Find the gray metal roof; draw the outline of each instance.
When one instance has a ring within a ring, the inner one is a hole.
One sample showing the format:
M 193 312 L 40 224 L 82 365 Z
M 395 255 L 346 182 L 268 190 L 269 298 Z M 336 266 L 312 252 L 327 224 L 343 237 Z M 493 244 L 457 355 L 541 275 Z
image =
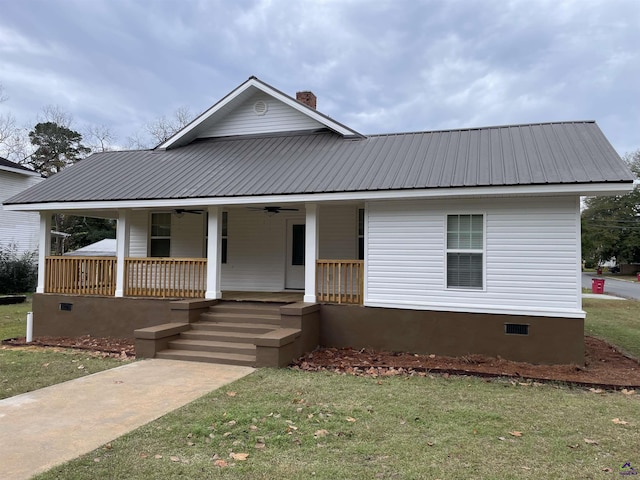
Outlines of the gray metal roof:
M 460 187 L 632 182 L 634 177 L 593 120 L 425 132 L 392 134 L 346 139 L 332 132 L 301 132 L 266 136 L 208 139 L 166 151 L 133 151 L 96 153 L 39 184 L 7 200 L 6 204 L 151 199 L 169 199 L 333 192 L 346 192 Z

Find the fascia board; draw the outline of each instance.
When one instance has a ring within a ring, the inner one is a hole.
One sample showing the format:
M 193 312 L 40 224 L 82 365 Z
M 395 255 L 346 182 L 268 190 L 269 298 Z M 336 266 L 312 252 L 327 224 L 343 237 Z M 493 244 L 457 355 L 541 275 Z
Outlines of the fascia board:
M 607 183 L 507 186 L 442 188 L 401 190 L 341 192 L 267 195 L 251 195 L 247 196 L 170 199 L 100 201 L 75 202 L 56 202 L 2 205 L 5 210 L 22 211 L 101 210 L 131 208 L 178 208 L 211 205 L 223 205 L 227 206 L 275 203 L 284 204 L 311 202 L 346 201 L 406 200 L 417 199 L 435 199 L 530 196 L 578 195 L 583 196 L 606 195 L 620 195 L 630 192 L 635 185 L 628 183 Z
M 0 166 L 0 170 L 18 174 L 29 176 L 41 177 L 41 174 L 37 172 L 33 171 L 29 171 L 5 166 Z

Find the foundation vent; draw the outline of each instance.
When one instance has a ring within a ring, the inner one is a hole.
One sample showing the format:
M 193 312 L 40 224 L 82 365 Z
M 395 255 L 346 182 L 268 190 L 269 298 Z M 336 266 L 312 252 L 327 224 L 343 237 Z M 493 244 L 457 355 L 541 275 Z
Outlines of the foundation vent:
M 517 324 L 505 323 L 505 334 L 520 335 L 528 335 L 529 331 L 529 324 Z
M 62 311 L 71 311 L 73 306 L 73 304 L 71 303 L 60 303 L 59 305 L 59 309 Z

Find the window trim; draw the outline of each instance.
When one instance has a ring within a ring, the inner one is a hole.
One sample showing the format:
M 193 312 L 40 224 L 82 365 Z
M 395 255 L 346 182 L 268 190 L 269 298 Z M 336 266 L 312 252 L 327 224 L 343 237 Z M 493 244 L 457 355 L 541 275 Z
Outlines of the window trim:
M 444 252 L 444 289 L 450 291 L 462 291 L 466 292 L 473 291 L 486 291 L 486 260 L 487 254 L 486 250 L 487 238 L 487 216 L 486 212 L 472 211 L 454 211 L 445 213 L 443 220 L 444 242 L 443 248 Z M 482 254 L 482 287 L 448 286 L 448 261 L 449 253 L 457 253 Z M 482 216 L 482 249 L 474 249 L 448 248 L 448 220 L 449 216 L 472 216 L 477 215 Z
M 365 208 L 358 207 L 356 217 L 356 232 L 357 242 L 356 246 L 357 254 L 359 260 L 364 260 L 365 252 L 365 247 L 366 213 Z M 362 212 L 362 234 L 360 231 L 360 216 Z

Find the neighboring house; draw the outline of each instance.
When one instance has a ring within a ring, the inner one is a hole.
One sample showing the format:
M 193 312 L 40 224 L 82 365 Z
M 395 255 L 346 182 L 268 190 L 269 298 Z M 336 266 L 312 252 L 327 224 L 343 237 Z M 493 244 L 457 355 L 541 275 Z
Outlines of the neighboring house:
M 21 254 L 27 252 L 37 250 L 39 238 L 39 216 L 37 212 L 31 213 L 8 211 L 0 208 L 0 248 L 16 248 L 17 253 Z M 6 159 L 0 157 L 0 202 L 1 202 L 42 181 L 43 177 L 38 173 Z
M 183 358 L 213 359 L 209 354 L 188 352 L 187 348 L 215 350 L 220 339 L 241 338 L 240 334 L 210 337 L 207 343 L 183 332 L 200 312 L 224 298 L 253 298 L 246 292 L 273 292 L 276 300 L 298 291 L 301 302 L 281 308 L 279 321 L 264 313 L 277 327 L 250 337 L 257 356 L 245 362 L 282 365 L 302 351 L 319 345 L 425 352 L 441 355 L 487 354 L 537 363 L 584 363 L 584 316 L 581 303 L 580 195 L 624 194 L 633 188 L 633 176 L 593 121 L 559 122 L 426 132 L 363 135 L 317 111 L 312 92 L 299 92 L 296 100 L 252 76 L 171 138 L 152 150 L 98 153 L 5 202 L 5 209 L 41 212 L 39 294 L 34 295 L 35 334 L 54 334 L 137 335 L 141 355 L 154 355 L 168 346 L 181 351 Z M 54 258 L 47 252 L 50 214 L 59 212 L 118 219 L 116 258 Z M 227 311 L 236 304 L 217 304 L 206 319 L 225 319 L 205 329 L 220 330 L 241 314 Z M 193 298 L 168 305 L 157 298 Z
M 116 239 L 104 239 L 63 254 L 66 256 L 83 256 L 112 257 L 116 257 Z

